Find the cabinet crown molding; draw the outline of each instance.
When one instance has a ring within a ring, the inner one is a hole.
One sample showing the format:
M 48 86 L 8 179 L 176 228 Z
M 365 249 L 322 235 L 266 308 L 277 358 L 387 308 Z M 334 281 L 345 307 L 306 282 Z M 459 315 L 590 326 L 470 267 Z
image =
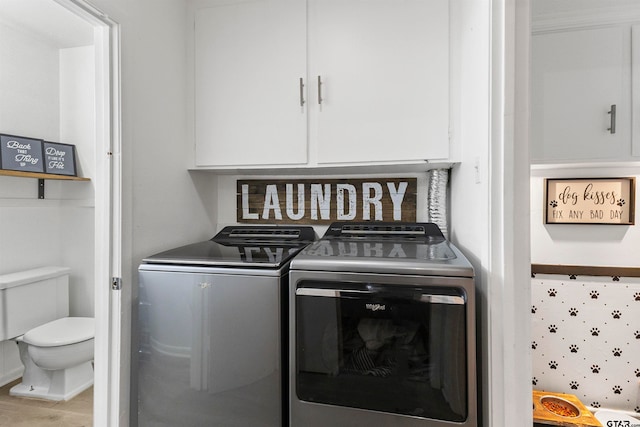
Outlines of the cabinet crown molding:
M 587 27 L 635 23 L 640 23 L 640 4 L 637 5 L 633 5 L 611 6 L 550 13 L 541 13 L 532 17 L 532 34 L 571 29 L 576 29 Z

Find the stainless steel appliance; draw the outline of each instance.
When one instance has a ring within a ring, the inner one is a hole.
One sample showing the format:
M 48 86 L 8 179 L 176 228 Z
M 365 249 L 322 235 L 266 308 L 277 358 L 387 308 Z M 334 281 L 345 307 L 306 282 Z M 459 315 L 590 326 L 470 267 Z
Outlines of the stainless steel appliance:
M 235 226 L 225 228 L 210 240 L 177 248 L 146 258 L 139 268 L 139 294 L 137 372 L 137 399 L 134 403 L 132 426 L 253 426 L 276 427 L 287 425 L 287 385 L 286 376 L 288 267 L 292 256 L 316 238 L 312 227 Z
M 374 426 L 413 427 L 477 426 L 474 296 L 474 274 L 472 266 L 458 249 L 445 239 L 436 225 L 428 223 L 333 223 L 320 240 L 306 248 L 292 260 L 290 274 L 290 424 L 295 427 L 337 426 L 344 427 Z

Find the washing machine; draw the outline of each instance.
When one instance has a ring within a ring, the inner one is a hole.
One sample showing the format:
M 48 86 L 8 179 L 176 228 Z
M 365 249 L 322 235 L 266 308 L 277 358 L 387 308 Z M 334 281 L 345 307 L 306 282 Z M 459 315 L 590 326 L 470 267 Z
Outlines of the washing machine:
M 151 426 L 281 427 L 288 424 L 286 359 L 288 338 L 288 270 L 291 258 L 316 238 L 312 227 L 231 226 L 223 228 L 213 239 L 169 250 L 146 258 L 139 268 L 139 297 L 133 377 L 135 393 L 132 411 L 132 425 Z
M 322 427 L 330 425 L 344 427 L 426 427 L 477 426 L 474 270 L 461 251 L 445 238 L 437 225 L 430 223 L 332 223 L 322 238 L 299 253 L 290 265 L 290 341 L 289 366 L 291 427 Z

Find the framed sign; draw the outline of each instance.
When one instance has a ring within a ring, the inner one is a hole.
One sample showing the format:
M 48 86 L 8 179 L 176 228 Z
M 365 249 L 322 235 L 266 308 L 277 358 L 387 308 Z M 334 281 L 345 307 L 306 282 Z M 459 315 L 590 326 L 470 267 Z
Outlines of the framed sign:
M 0 163 L 1 169 L 17 171 L 42 173 L 44 172 L 43 151 L 43 140 L 19 136 L 4 134 L 0 134 Z
M 629 225 L 635 224 L 635 178 L 631 177 L 624 178 L 588 178 L 566 179 L 545 179 L 545 200 L 544 219 L 546 224 L 606 224 Z
M 416 221 L 417 191 L 417 178 L 370 178 L 368 179 L 300 179 L 278 180 L 237 180 L 237 222 L 242 223 L 327 224 L 336 221 Z
M 45 141 L 44 144 L 45 172 L 49 174 L 53 174 L 73 176 L 77 176 L 76 165 L 75 145 L 59 143 Z

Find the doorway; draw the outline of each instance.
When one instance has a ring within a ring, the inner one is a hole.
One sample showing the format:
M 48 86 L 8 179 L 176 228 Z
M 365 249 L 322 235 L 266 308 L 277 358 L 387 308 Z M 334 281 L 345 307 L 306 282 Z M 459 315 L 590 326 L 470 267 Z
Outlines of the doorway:
M 113 278 L 120 277 L 120 166 L 119 25 L 83 0 L 0 0 L 0 55 L 3 65 L 0 75 L 0 132 L 71 144 L 76 148 L 77 176 L 87 179 L 77 182 L 56 180 L 51 177 L 0 176 L 0 225 L 3 238 L 0 244 L 0 273 L 30 268 L 35 265 L 62 264 L 71 267 L 70 292 L 70 316 L 95 316 L 94 426 L 116 425 L 119 411 L 119 319 L 120 305 L 119 292 L 112 289 Z M 13 347 L 4 342 L 0 352 L 5 368 L 16 357 Z M 17 366 L 0 373 L 0 379 L 14 375 L 21 366 L 18 359 Z M 19 217 L 23 227 L 10 224 Z

